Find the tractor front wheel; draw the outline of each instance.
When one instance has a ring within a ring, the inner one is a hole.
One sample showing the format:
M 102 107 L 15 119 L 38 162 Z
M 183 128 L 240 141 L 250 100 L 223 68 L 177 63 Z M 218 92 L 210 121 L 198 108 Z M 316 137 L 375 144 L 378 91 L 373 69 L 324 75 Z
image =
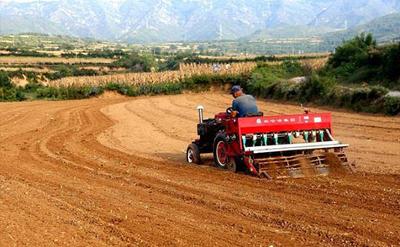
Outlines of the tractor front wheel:
M 186 159 L 188 163 L 193 164 L 201 164 L 201 160 L 199 148 L 195 143 L 193 143 L 188 146 L 186 154 Z
M 237 168 L 236 163 L 234 159 L 228 156 L 227 149 L 227 145 L 228 145 L 225 140 L 224 135 L 217 135 L 217 136 L 214 141 L 213 151 L 214 161 L 217 167 L 222 169 L 226 169 L 235 172 L 237 171 Z

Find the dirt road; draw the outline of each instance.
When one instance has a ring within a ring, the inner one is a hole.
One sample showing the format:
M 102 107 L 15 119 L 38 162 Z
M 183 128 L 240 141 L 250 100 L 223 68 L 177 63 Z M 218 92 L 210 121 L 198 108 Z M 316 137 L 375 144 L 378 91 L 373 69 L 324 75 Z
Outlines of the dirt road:
M 335 246 L 364 245 L 377 246 L 400 245 L 400 119 L 333 111 L 335 134 L 339 139 L 352 145 L 349 151 L 350 160 L 356 162 L 359 173 L 343 177 L 326 177 L 269 181 L 218 170 L 208 165 L 200 166 L 188 166 L 183 161 L 186 146 L 195 135 L 196 114 L 195 107 L 199 102 L 204 105 L 208 116 L 225 109 L 231 100 L 229 96 L 217 94 L 187 94 L 175 96 L 150 97 L 131 99 L 116 97 L 80 101 L 52 102 L 0 103 L 0 246 L 23 245 L 144 245 L 215 245 L 222 246 L 241 245 L 262 246 L 321 245 Z M 273 103 L 261 103 L 262 110 L 267 114 L 297 113 L 298 107 Z

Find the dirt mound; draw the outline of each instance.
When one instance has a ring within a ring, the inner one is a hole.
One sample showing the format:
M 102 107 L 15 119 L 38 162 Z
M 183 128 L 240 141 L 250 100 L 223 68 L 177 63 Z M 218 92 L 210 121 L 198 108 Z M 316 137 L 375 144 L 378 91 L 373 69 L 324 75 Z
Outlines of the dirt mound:
M 333 112 L 335 133 L 342 141 L 351 143 L 349 154 L 351 162 L 356 159 L 360 172 L 352 176 L 291 179 L 270 182 L 245 175 L 226 172 L 211 167 L 211 157 L 206 166 L 189 166 L 184 163 L 184 151 L 189 141 L 196 136 L 196 105 L 203 104 L 206 108 L 206 115 L 211 116 L 216 112 L 224 110 L 231 100 L 229 96 L 217 94 L 189 94 L 187 95 L 150 97 L 133 99 L 117 97 L 76 101 L 48 102 L 6 103 L 0 104 L 0 122 L 2 129 L 0 136 L 0 236 L 2 245 L 92 245 L 97 246 L 120 245 L 215 245 L 219 246 L 248 245 L 266 246 L 319 245 L 328 246 L 371 245 L 376 246 L 399 245 L 400 219 L 400 168 L 399 161 L 400 119 L 339 112 Z M 261 108 L 267 114 L 293 113 L 299 111 L 298 107 L 269 103 L 261 103 Z
M 97 98 L 102 99 L 120 99 L 125 97 L 127 97 L 115 91 L 110 91 L 106 90 L 108 91 L 103 91 L 105 92 L 97 97 Z

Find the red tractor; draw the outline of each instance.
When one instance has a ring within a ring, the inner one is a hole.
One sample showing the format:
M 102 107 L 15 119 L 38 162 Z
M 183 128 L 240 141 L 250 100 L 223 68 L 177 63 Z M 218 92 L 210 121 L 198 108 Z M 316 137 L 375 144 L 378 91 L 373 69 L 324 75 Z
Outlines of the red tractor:
M 203 120 L 204 107 L 198 106 L 199 120 L 197 127 L 199 138 L 192 142 L 187 149 L 187 162 L 201 164 L 201 154 L 212 153 L 217 167 L 233 171 L 244 170 L 256 176 L 268 178 L 299 177 L 311 175 L 325 175 L 333 171 L 346 172 L 352 172 L 353 168 L 348 161 L 343 149 L 349 146 L 341 143 L 333 138 L 330 113 L 309 113 L 294 115 L 265 116 L 261 113 L 242 118 L 231 117 L 232 108 L 228 108 L 226 112 L 217 114 L 214 118 Z

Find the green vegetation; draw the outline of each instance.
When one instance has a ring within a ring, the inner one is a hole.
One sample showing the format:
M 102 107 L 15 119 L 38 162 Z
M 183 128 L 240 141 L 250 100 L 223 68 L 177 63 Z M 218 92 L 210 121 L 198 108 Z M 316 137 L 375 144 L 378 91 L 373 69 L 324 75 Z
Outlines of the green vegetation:
M 157 70 L 157 62 L 154 57 L 150 54 L 140 54 L 136 52 L 133 52 L 129 54 L 124 56 L 113 64 L 114 66 L 119 67 L 123 67 L 133 72 L 149 72 Z
M 101 50 L 102 49 L 97 49 L 92 51 L 88 51 L 87 53 L 79 52 L 78 53 L 72 52 L 63 53 L 62 52 L 61 57 L 70 58 L 108 58 L 112 59 L 115 58 L 120 58 L 127 55 L 127 52 L 124 51 L 120 49 L 114 50 L 109 49 L 105 49 Z
M 332 55 L 328 62 L 328 66 L 325 70 L 325 74 L 330 74 L 337 77 L 337 79 L 345 83 L 356 83 L 356 84 L 364 82 L 371 84 L 386 86 L 390 88 L 399 88 L 400 80 L 400 43 L 396 44 L 379 47 L 371 34 L 366 35 L 362 34 L 345 43 L 341 46 L 337 48 L 335 54 Z
M 103 90 L 115 91 L 123 95 L 131 96 L 150 95 L 154 95 L 165 94 L 163 95 L 177 94 L 181 93 L 185 90 L 198 91 L 204 91 L 210 89 L 211 86 L 222 86 L 228 84 L 232 85 L 235 84 L 244 84 L 248 79 L 248 75 L 239 75 L 235 76 L 223 75 L 214 75 L 208 76 L 202 75 L 183 79 L 183 80 L 177 83 L 176 82 L 155 84 L 141 85 L 130 85 L 115 83 L 110 83 L 105 86 Z
M 45 87 L 41 86 L 36 89 L 36 99 L 47 99 L 56 100 L 83 99 L 88 98 L 102 94 L 105 90 L 101 87 L 92 86 L 72 87 L 62 87 L 58 88 L 50 87 Z
M 15 35 L 4 35 L 0 36 L 0 49 L 8 49 L 27 50 L 60 51 L 84 50 L 109 49 L 116 49 L 125 48 L 126 45 L 117 44 L 108 42 L 104 42 L 91 39 L 85 39 L 77 38 L 61 35 L 52 35 L 33 33 L 22 33 Z
M 105 90 L 114 91 L 115 91 L 123 95 L 131 96 L 131 97 L 143 95 L 154 95 L 163 94 L 167 95 L 174 94 L 178 94 L 182 92 L 184 88 L 183 84 L 181 83 L 163 83 L 159 84 L 139 85 L 130 85 L 114 83 L 110 83 L 104 87 Z
M 47 53 L 39 52 L 31 50 L 26 50 L 14 48 L 9 48 L 4 50 L 8 52 L 7 54 L 3 54 L 2 56 L 12 56 L 29 57 L 54 57 L 56 56 Z
M 186 57 L 183 61 L 183 62 L 188 63 L 199 63 L 203 64 L 218 63 L 227 63 L 250 62 L 271 62 L 288 61 L 288 60 L 292 61 L 296 61 L 308 59 L 324 58 L 327 56 L 323 54 L 311 56 L 305 56 L 299 55 L 293 56 L 289 55 L 285 56 L 277 56 L 271 55 L 267 56 L 263 55 L 261 56 L 257 56 L 253 58 L 234 58 L 232 57 L 228 59 L 224 58 L 220 58 L 216 57 L 210 58 L 201 57 L 197 55 L 191 55 Z
M 362 34 L 338 47 L 336 53 L 332 55 L 325 67 L 319 71 L 312 71 L 306 82 L 298 83 L 287 80 L 293 77 L 306 75 L 311 71 L 295 61 L 284 62 L 280 65 L 273 65 L 261 64 L 256 68 L 247 84 L 242 85 L 251 93 L 262 97 L 283 100 L 296 101 L 303 103 L 311 103 L 341 107 L 357 111 L 395 115 L 400 113 L 400 98 L 387 96 L 389 89 L 398 89 L 400 85 L 400 44 L 378 47 L 372 36 Z
M 104 86 L 62 87 L 56 88 L 43 86 L 39 83 L 45 78 L 53 80 L 69 76 L 83 76 L 98 75 L 104 73 L 97 70 L 81 68 L 77 65 L 52 65 L 52 72 L 37 73 L 20 70 L 9 72 L 0 71 L 0 101 L 16 101 L 36 99 L 48 99 L 52 100 L 67 99 L 81 99 L 99 95 L 106 90 L 116 91 L 124 95 L 131 96 L 165 94 L 176 94 L 186 90 L 196 91 L 209 89 L 212 85 L 223 86 L 229 84 L 241 84 L 247 92 L 259 97 L 298 102 L 309 104 L 327 105 L 351 109 L 356 111 L 396 115 L 400 113 L 400 98 L 388 96 L 389 90 L 400 90 L 400 44 L 391 44 L 380 47 L 371 35 L 361 34 L 337 47 L 335 53 L 331 55 L 325 67 L 317 70 L 303 62 L 305 59 L 320 58 L 320 56 L 308 57 L 290 57 L 261 56 L 243 60 L 238 59 L 206 58 L 187 52 L 165 53 L 160 49 L 154 49 L 152 53 L 143 51 L 139 52 L 128 52 L 120 50 L 95 50 L 83 53 L 68 53 L 64 56 L 88 56 L 110 58 L 118 58 L 115 62 L 106 66 L 124 67 L 125 71 L 142 72 L 175 70 L 179 68 L 179 63 L 230 63 L 248 61 L 258 62 L 257 68 L 250 74 L 233 76 L 221 75 L 201 75 L 183 79 L 179 82 L 172 82 L 144 85 L 130 85 L 111 83 Z M 10 78 L 25 78 L 29 83 L 24 87 L 17 87 L 12 84 Z M 295 77 L 301 77 L 300 80 L 290 80 Z M 282 63 L 267 63 L 272 61 L 278 61 Z
M 74 76 L 92 76 L 101 75 L 104 73 L 91 69 L 80 68 L 75 65 L 61 64 L 63 65 L 57 65 L 53 67 L 54 72 L 46 72 L 42 73 L 31 71 L 27 71 L 20 69 L 13 71 L 2 71 L 2 73 L 6 75 L 10 78 L 19 78 L 21 79 L 25 77 L 29 82 L 34 82 L 38 83 L 39 81 L 43 81 L 44 79 L 55 80 L 67 77 Z
M 33 80 L 28 83 L 25 87 L 17 87 L 13 84 L 12 84 L 8 74 L 4 72 L 0 71 L 0 101 L 21 101 L 29 99 L 80 99 L 87 98 L 101 94 L 104 91 L 103 88 L 91 86 L 81 87 L 68 87 L 58 88 L 46 87 L 38 83 Z
M 351 109 L 357 111 L 376 113 L 383 113 L 393 115 L 400 113 L 400 98 L 386 96 L 388 89 L 378 86 L 348 87 L 338 84 L 335 78 L 332 77 L 322 76 L 317 73 L 313 73 L 312 76 L 302 83 L 298 83 L 289 81 L 287 75 L 292 73 L 281 65 L 261 65 L 254 71 L 249 82 L 241 85 L 250 93 L 265 98 L 269 98 L 277 100 L 296 101 L 305 104 L 313 103 L 320 105 L 327 105 Z M 304 73 L 297 73 L 298 77 Z
M 203 91 L 208 89 L 213 85 L 238 84 L 243 84 L 248 80 L 248 76 L 244 75 L 232 76 L 221 75 L 203 76 L 195 76 L 190 78 L 186 78 L 179 82 L 171 82 L 154 84 L 131 85 L 116 83 L 110 83 L 104 86 L 82 86 L 78 87 L 74 86 L 66 87 L 50 87 L 44 86 L 34 81 L 29 82 L 25 87 L 15 87 L 11 82 L 6 72 L 0 72 L 0 101 L 16 101 L 41 99 L 54 100 L 84 99 L 100 95 L 106 90 L 115 91 L 121 94 L 129 96 L 168 94 L 176 94 L 181 93 L 185 90 Z
M 24 89 L 20 87 L 16 87 L 12 84 L 10 79 L 6 73 L 0 71 L 0 101 L 20 101 L 25 100 L 25 97 L 23 91 Z
M 71 76 L 92 76 L 99 75 L 101 74 L 97 71 L 92 69 L 81 69 L 79 68 L 75 65 L 59 65 L 54 68 L 55 72 L 51 72 L 45 73 L 43 75 L 50 80 L 55 80 Z

